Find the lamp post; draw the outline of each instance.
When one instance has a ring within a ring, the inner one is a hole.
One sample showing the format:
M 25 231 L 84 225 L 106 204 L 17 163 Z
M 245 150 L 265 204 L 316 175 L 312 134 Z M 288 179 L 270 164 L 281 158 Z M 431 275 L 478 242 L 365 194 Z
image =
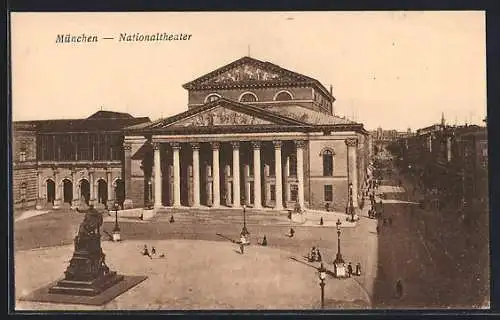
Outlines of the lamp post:
M 352 192 L 349 200 L 349 211 L 351 215 L 351 222 L 352 222 L 356 221 L 354 219 L 354 214 L 355 212 L 353 204 Z
M 243 203 L 243 223 L 242 234 L 245 235 L 249 235 L 249 233 L 246 226 L 246 205 L 247 204 Z
M 338 239 L 338 245 L 336 257 L 334 263 L 336 264 L 340 263 L 344 263 L 344 261 L 341 252 L 340 237 L 341 233 L 340 226 L 342 224 L 339 218 L 338 221 L 336 223 Z
M 113 241 L 120 241 L 120 229 L 118 223 L 118 203 L 116 202 L 114 203 L 115 215 L 115 225 L 113 231 Z
M 320 280 L 321 296 L 321 308 L 324 309 L 324 291 L 326 275 L 326 270 L 324 267 L 323 263 L 321 263 L 320 267 L 318 270 L 318 275 Z

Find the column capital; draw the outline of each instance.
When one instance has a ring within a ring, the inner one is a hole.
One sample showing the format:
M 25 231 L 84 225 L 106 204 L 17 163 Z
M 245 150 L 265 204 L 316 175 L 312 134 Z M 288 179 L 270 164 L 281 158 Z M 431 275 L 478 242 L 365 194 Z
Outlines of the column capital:
M 349 138 L 345 139 L 345 144 L 349 147 L 356 147 L 358 143 L 358 139 L 356 138 Z
M 239 149 L 240 145 L 240 142 L 238 141 L 233 141 L 231 142 L 230 142 L 233 149 Z
M 253 149 L 260 149 L 261 147 L 261 141 L 251 141 L 251 145 Z
M 304 140 L 295 140 L 294 142 L 296 147 L 299 148 L 304 148 L 306 144 L 306 141 Z
M 180 149 L 180 143 L 176 142 L 170 142 L 169 144 L 172 149 Z
M 276 140 L 272 141 L 273 144 L 275 149 L 281 148 L 282 144 L 282 141 L 280 140 Z
M 212 141 L 214 142 L 210 142 L 211 148 L 214 150 L 218 150 L 220 147 L 220 142 L 216 141 Z
M 152 145 L 154 150 L 160 150 L 161 144 L 158 142 L 153 142 Z
M 200 143 L 196 142 L 192 142 L 194 143 L 190 143 L 190 145 L 193 151 L 194 150 L 199 150 L 200 148 Z

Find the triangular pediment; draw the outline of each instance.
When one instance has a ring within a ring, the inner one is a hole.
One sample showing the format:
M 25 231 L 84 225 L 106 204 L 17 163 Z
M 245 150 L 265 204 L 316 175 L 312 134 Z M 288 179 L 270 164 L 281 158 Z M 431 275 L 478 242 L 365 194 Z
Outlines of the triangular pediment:
M 258 107 L 239 103 L 223 98 L 189 110 L 185 112 L 163 120 L 154 123 L 149 126 L 150 129 L 172 128 L 193 127 L 207 127 L 240 126 L 257 126 L 261 125 L 265 126 L 272 125 L 307 125 L 306 123 L 293 119 L 275 114 Z
M 171 126 L 179 127 L 196 126 L 224 126 L 247 125 L 264 125 L 275 124 L 272 122 L 258 117 L 258 116 L 232 110 L 222 106 L 218 106 L 211 109 L 181 120 L 172 124 Z
M 277 65 L 248 57 L 244 57 L 194 80 L 182 86 L 187 89 L 201 87 L 214 87 L 224 85 L 249 84 L 270 83 L 309 82 L 313 79 L 292 71 L 282 68 Z

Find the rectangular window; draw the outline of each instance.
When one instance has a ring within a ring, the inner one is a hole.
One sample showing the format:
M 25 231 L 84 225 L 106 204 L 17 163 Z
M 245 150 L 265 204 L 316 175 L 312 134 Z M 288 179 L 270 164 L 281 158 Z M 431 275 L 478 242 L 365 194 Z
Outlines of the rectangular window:
M 333 189 L 332 185 L 325 185 L 324 188 L 324 200 L 329 202 L 333 201 Z
M 296 202 L 298 199 L 298 185 L 291 185 L 290 187 L 290 191 L 291 201 Z
M 270 195 L 271 199 L 269 200 L 274 201 L 276 200 L 276 187 L 275 185 L 271 185 L 270 188 Z
M 19 161 L 23 162 L 26 161 L 26 153 L 25 151 L 21 151 L 19 155 Z

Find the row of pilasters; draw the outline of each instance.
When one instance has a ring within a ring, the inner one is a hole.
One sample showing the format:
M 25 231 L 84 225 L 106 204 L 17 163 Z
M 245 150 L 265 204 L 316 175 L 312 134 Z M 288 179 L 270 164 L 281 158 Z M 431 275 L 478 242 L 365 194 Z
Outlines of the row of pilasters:
M 206 176 L 203 182 L 206 188 L 203 188 L 200 173 L 200 147 L 201 143 L 191 143 L 192 161 L 190 165 L 192 169 L 192 180 L 188 174 L 188 179 L 191 183 L 181 185 L 181 150 L 182 144 L 176 143 L 169 143 L 172 155 L 170 159 L 161 159 L 161 143 L 154 143 L 154 207 L 162 207 L 162 176 L 161 163 L 172 159 L 170 172 L 165 175 L 172 180 L 168 192 L 173 193 L 171 204 L 175 207 L 181 206 L 181 188 L 188 186 L 192 191 L 192 201 L 191 206 L 196 207 L 201 206 L 201 192 L 206 191 L 205 202 L 215 208 L 220 207 L 221 190 L 220 179 L 221 170 L 220 165 L 221 142 L 210 142 L 211 155 L 211 165 L 206 166 Z M 266 206 L 270 198 L 270 186 L 272 179 L 267 170 L 264 179 L 261 178 L 262 142 L 253 140 L 250 144 L 250 152 L 243 153 L 247 158 L 243 165 L 244 204 L 250 205 L 251 193 L 251 187 L 253 183 L 253 208 L 258 209 L 263 208 L 262 201 L 263 180 L 266 200 Z M 231 169 L 224 165 L 223 171 L 226 205 L 230 204 L 234 208 L 240 208 L 242 203 L 241 190 L 240 154 L 242 155 L 240 142 L 230 142 L 232 152 L 226 152 L 224 160 L 232 153 L 232 162 Z M 274 209 L 283 210 L 283 175 L 285 179 L 286 191 L 284 197 L 290 202 L 290 191 L 288 186 L 289 182 L 294 180 L 289 175 L 289 157 L 286 158 L 283 171 L 282 141 L 273 141 L 275 174 L 274 179 L 275 190 Z M 296 180 L 298 188 L 297 201 L 302 209 L 304 205 L 303 141 L 294 141 L 297 163 L 297 173 Z M 253 163 L 253 175 L 249 175 L 251 162 Z

